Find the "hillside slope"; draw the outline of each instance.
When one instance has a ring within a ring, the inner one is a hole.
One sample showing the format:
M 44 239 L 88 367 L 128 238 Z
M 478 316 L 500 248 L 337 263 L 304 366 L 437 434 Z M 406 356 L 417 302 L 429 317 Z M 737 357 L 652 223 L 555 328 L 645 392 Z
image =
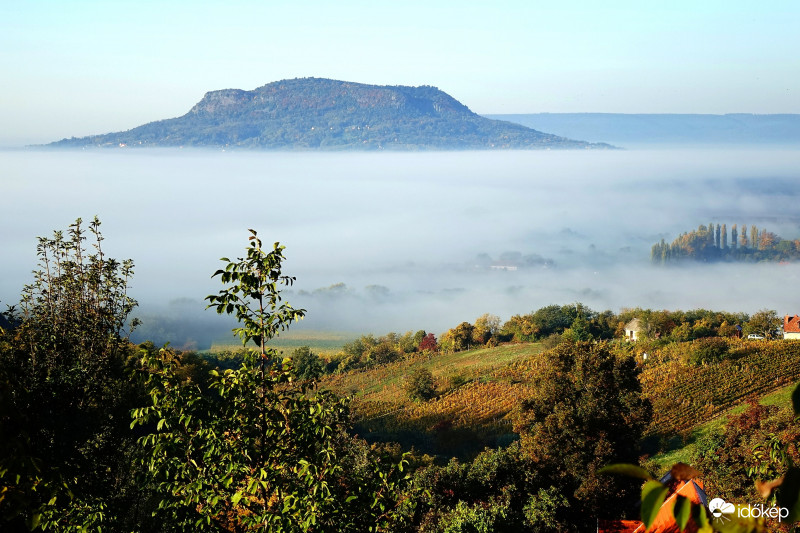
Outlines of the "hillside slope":
M 380 86 L 316 78 L 304 78 L 274 82 L 252 90 L 228 89 L 209 92 L 187 113 L 181 117 L 153 122 L 122 132 L 63 140 L 46 145 L 52 147 L 185 147 L 247 148 L 282 150 L 394 150 L 584 148 L 612 148 L 608 145 L 586 143 L 540 132 L 522 125 L 490 119 L 477 115 L 451 96 L 434 87 Z

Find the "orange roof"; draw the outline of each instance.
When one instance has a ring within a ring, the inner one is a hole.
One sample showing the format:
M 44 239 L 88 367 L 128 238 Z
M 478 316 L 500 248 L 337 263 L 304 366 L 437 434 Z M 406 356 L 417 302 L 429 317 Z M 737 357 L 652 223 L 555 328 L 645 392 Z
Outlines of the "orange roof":
M 681 533 L 673 517 L 673 509 L 678 495 L 688 498 L 696 505 L 705 505 L 704 499 L 703 486 L 701 481 L 695 479 L 688 481 L 673 481 L 669 483 L 670 490 L 669 495 L 662 505 L 653 523 L 647 533 Z M 645 533 L 644 524 L 640 521 L 598 521 L 598 533 Z M 683 533 L 697 533 L 698 527 L 691 518 Z

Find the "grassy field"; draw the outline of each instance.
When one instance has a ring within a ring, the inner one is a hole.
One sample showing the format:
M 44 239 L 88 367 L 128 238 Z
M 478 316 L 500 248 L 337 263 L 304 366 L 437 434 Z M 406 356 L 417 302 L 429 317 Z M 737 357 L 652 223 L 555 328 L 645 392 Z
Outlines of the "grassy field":
M 358 333 L 349 332 L 294 329 L 290 331 L 283 332 L 277 337 L 269 342 L 269 346 L 288 356 L 295 349 L 307 345 L 311 350 L 324 358 L 339 352 L 346 343 L 351 342 L 359 337 Z M 215 340 L 208 351 L 212 353 L 240 349 L 242 346 L 237 337 L 231 336 Z

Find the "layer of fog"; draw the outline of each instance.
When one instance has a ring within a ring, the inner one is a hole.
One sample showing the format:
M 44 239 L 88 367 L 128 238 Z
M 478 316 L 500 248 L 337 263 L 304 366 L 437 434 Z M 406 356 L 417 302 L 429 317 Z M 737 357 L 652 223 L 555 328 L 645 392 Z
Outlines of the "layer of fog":
M 2 245 L 1 302 L 14 303 L 36 264 L 36 238 L 65 228 L 76 218 L 101 218 L 106 253 L 119 259 L 133 258 L 137 267 L 131 290 L 145 323 L 139 335 L 180 345 L 191 339 L 203 347 L 213 339 L 226 338 L 230 325 L 204 309 L 203 297 L 221 288 L 210 276 L 220 265 L 219 257 L 240 257 L 247 243 L 247 228 L 255 228 L 267 243 L 278 240 L 286 246 L 285 272 L 298 277 L 286 299 L 309 312 L 299 327 L 376 333 L 422 329 L 438 332 L 487 312 L 506 318 L 553 303 L 582 302 L 597 310 L 639 306 L 672 309 L 706 308 L 750 312 L 766 307 L 786 314 L 800 311 L 792 289 L 800 276 L 800 264 L 704 265 L 662 269 L 649 265 L 650 246 L 662 238 L 669 240 L 704 223 L 756 224 L 787 238 L 799 238 L 800 151 L 536 151 L 343 154 L 116 150 L 77 152 L 23 151 L 0 152 L 0 241 Z

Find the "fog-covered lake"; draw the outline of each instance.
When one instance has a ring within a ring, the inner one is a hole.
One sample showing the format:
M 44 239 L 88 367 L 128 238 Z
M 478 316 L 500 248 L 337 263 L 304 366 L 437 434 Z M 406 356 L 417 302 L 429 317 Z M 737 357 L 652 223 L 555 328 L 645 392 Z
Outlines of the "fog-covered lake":
M 204 308 L 203 297 L 221 288 L 210 276 L 220 265 L 219 257 L 242 255 L 251 227 L 267 242 L 279 241 L 286 246 L 286 272 L 298 278 L 287 300 L 309 310 L 301 327 L 378 333 L 422 329 L 438 333 L 489 311 L 505 319 L 552 303 L 565 304 L 580 301 L 597 310 L 639 306 L 672 309 L 708 308 L 752 312 L 765 307 L 783 313 L 800 312 L 797 290 L 800 264 L 700 265 L 689 268 L 658 268 L 648 262 L 651 244 L 708 223 L 759 225 L 785 238 L 800 238 L 800 150 L 526 151 L 418 153 L 281 153 L 170 151 L 0 151 L 0 239 L 2 254 L 0 302 L 14 303 L 36 264 L 36 238 L 66 227 L 78 217 L 100 216 L 107 254 L 119 259 L 132 258 L 137 266 L 132 288 L 146 323 L 141 332 L 181 345 L 188 336 L 202 344 L 224 335 L 228 326 Z

